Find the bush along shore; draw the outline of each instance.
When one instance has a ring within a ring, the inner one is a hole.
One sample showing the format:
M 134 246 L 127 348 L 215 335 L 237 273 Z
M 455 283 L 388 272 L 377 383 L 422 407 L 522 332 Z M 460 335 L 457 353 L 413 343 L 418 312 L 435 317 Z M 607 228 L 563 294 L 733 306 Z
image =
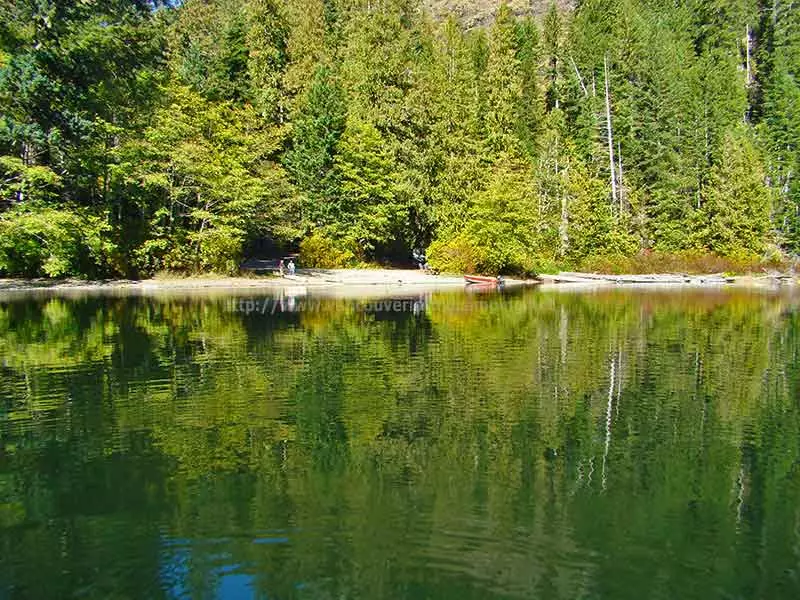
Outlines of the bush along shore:
M 566 269 L 597 273 L 784 271 L 800 247 L 800 121 L 797 117 L 800 63 L 800 12 L 775 0 L 716 0 L 711 11 L 704 2 L 580 2 L 574 9 L 534 2 L 536 18 L 520 15 L 501 3 L 486 26 L 468 27 L 456 17 L 429 16 L 420 0 L 189 0 L 179 2 L 128 0 L 42 2 L 19 0 L 0 9 L 0 277 L 147 278 L 160 271 L 236 274 L 244 258 L 297 251 L 302 266 L 324 268 L 408 263 L 414 249 L 425 250 L 431 267 L 441 272 L 503 274 L 523 277 Z

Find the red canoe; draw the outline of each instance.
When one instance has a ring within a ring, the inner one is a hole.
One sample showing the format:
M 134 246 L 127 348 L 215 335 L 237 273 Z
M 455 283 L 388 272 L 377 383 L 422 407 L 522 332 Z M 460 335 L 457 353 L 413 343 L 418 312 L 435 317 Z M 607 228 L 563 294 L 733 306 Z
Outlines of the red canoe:
M 496 277 L 485 276 L 471 275 L 465 275 L 464 278 L 467 284 L 489 284 L 496 285 L 503 282 Z

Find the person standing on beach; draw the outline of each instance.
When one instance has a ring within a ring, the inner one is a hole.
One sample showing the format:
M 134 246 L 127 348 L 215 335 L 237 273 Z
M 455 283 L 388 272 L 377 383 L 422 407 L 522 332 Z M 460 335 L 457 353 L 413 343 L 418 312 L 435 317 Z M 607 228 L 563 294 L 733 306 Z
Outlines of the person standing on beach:
M 285 267 L 284 260 L 282 259 L 280 259 L 278 265 L 280 277 L 284 275 Z

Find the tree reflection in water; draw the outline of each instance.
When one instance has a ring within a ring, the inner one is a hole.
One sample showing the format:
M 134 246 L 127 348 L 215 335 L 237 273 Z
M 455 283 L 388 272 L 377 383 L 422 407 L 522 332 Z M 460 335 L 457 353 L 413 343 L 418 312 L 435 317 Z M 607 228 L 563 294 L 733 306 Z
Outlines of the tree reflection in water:
M 28 297 L 0 302 L 0 587 L 8 597 L 454 597 L 640 598 L 645 597 L 796 597 L 800 507 L 797 305 L 793 297 L 748 292 L 610 290 L 585 293 L 534 291 L 468 295 L 450 292 L 391 298 L 408 302 L 409 310 L 375 310 L 376 299 L 326 299 L 307 293 L 293 296 L 305 310 L 236 311 L 237 300 L 215 294 L 151 298 L 134 296 Z

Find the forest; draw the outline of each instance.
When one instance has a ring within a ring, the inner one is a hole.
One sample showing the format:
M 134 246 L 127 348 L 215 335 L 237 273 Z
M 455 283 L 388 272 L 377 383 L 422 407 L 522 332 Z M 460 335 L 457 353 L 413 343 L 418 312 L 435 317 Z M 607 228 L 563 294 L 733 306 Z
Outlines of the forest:
M 533 16 L 519 15 L 501 3 L 487 26 L 470 26 L 456 16 L 435 19 L 420 0 L 0 0 L 0 276 L 143 277 L 162 271 L 236 273 L 243 258 L 270 251 L 299 250 L 301 265 L 326 267 L 407 261 L 413 248 L 425 249 L 432 267 L 445 271 L 525 274 L 563 267 L 586 268 L 643 256 L 726 257 L 743 265 L 793 257 L 800 247 L 800 8 L 793 0 L 580 0 L 572 7 L 553 4 Z

